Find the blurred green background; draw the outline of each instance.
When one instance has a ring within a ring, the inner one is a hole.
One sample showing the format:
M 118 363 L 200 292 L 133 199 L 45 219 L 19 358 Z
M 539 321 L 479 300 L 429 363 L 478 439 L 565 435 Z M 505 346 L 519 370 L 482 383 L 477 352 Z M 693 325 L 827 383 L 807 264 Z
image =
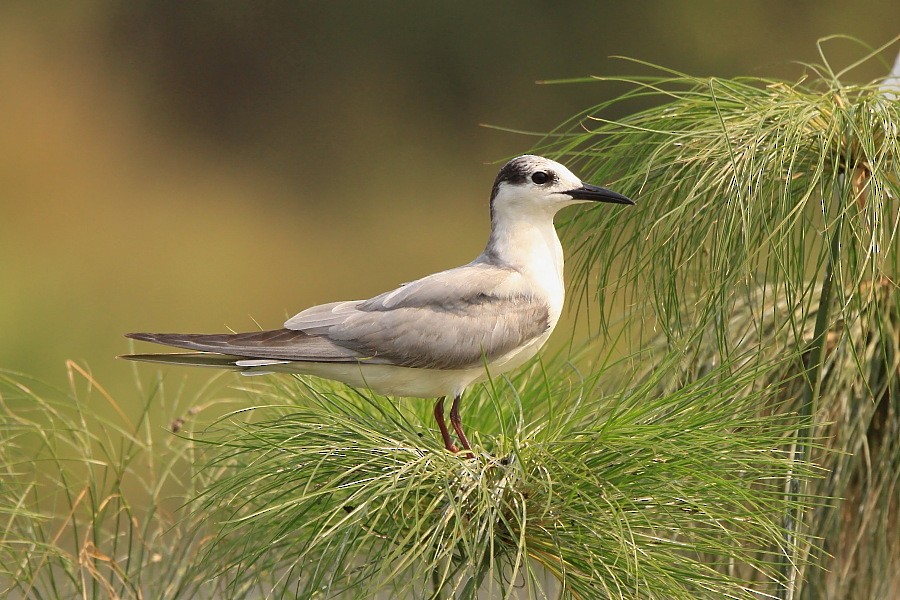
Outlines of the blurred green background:
M 115 396 L 133 395 L 132 366 L 113 357 L 129 350 L 124 331 L 217 331 L 277 327 L 289 315 L 314 303 L 370 296 L 410 279 L 468 261 L 481 251 L 488 231 L 487 200 L 499 159 L 527 151 L 534 139 L 481 127 L 481 123 L 544 132 L 571 115 L 622 90 L 608 84 L 536 86 L 538 80 L 635 72 L 638 67 L 608 57 L 622 54 L 698 75 L 799 76 L 795 60 L 817 62 L 816 39 L 843 32 L 878 46 L 899 33 L 900 5 L 894 0 L 852 5 L 845 2 L 445 2 L 187 2 L 145 0 L 128 2 L 0 2 L 0 368 L 18 370 L 64 386 L 66 358 L 85 363 Z M 857 45 L 834 41 L 828 54 L 839 66 L 862 54 Z M 203 383 L 210 372 L 169 368 L 165 377 Z M 866 80 L 885 74 L 871 62 L 857 76 Z

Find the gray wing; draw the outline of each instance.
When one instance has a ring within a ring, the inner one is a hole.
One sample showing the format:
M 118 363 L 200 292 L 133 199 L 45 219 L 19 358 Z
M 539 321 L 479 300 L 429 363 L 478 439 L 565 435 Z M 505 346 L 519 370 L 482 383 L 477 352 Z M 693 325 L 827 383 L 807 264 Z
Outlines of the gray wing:
M 521 275 L 515 270 L 483 263 L 473 264 L 429 276 L 368 300 L 331 303 L 310 308 L 289 319 L 284 329 L 233 334 L 130 333 L 126 337 L 202 352 L 212 352 L 243 359 L 263 359 L 267 361 L 362 362 L 420 368 L 451 369 L 473 368 L 504 355 L 546 332 L 550 325 L 548 305 L 530 294 Z M 255 361 L 228 359 L 225 363 L 243 367 Z M 220 366 L 217 358 L 201 357 L 204 364 Z M 157 355 L 141 355 L 133 358 L 163 360 Z M 183 359 L 195 365 L 199 357 L 191 355 Z
M 480 366 L 485 359 L 490 361 L 511 351 L 546 332 L 550 325 L 548 305 L 530 294 L 521 274 L 512 269 L 485 263 L 472 264 L 426 277 L 365 301 L 338 302 L 309 308 L 285 322 L 285 328 L 318 337 L 374 361 L 409 367 L 443 369 L 460 369 Z

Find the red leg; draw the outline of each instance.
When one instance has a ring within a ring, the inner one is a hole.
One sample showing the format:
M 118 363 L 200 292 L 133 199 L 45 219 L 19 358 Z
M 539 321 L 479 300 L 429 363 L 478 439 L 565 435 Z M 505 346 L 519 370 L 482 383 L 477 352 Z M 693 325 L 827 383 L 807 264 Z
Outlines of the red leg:
M 458 451 L 451 438 L 444 419 L 443 406 L 445 397 L 441 397 L 437 401 L 434 408 L 434 415 L 439 427 L 446 448 L 455 454 Z
M 450 421 L 464 449 L 474 455 L 471 451 L 471 446 L 463 430 L 459 413 L 459 406 L 461 395 L 454 396 L 454 400 L 450 412 Z

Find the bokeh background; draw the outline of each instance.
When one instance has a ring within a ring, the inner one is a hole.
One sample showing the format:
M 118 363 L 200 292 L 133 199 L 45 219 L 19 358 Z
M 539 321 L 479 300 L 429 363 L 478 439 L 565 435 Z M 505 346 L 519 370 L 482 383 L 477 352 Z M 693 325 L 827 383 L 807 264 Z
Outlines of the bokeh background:
M 135 1 L 34 2 L 0 2 L 0 368 L 18 370 L 64 387 L 66 358 L 85 363 L 114 396 L 134 395 L 133 366 L 113 357 L 130 350 L 124 331 L 220 331 L 279 326 L 285 317 L 313 303 L 370 296 L 407 280 L 470 260 L 482 249 L 488 231 L 487 199 L 498 161 L 528 150 L 534 138 L 483 127 L 481 123 L 539 133 L 622 90 L 610 84 L 536 85 L 537 80 L 632 73 L 640 68 L 609 57 L 622 54 L 697 75 L 798 77 L 802 70 L 793 61 L 818 62 L 816 39 L 840 32 L 879 46 L 899 33 L 900 5 L 894 0 L 879 0 L 858 5 L 834 1 L 754 2 L 320 2 L 225 2 Z M 828 56 L 840 65 L 861 54 L 857 45 L 830 43 Z M 192 384 L 207 380 L 210 373 L 180 368 L 165 374 Z M 857 73 L 862 80 L 883 75 L 875 63 Z

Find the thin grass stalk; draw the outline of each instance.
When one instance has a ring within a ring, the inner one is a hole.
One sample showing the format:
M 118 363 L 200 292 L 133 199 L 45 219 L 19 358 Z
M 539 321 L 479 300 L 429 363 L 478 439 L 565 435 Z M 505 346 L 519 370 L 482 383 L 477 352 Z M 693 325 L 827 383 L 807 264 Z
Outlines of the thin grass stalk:
M 486 577 L 490 572 L 491 563 L 493 559 L 489 547 L 484 552 L 475 571 L 464 587 L 460 597 L 464 600 L 477 600 L 478 595 L 478 591 L 481 587 Z
M 804 382 L 803 393 L 799 410 L 799 426 L 795 439 L 793 453 L 793 461 L 805 464 L 809 459 L 810 446 L 805 442 L 810 439 L 816 427 L 816 409 L 820 393 L 823 368 L 825 360 L 825 339 L 831 327 L 830 312 L 834 291 L 834 263 L 839 254 L 842 219 L 837 219 L 830 243 L 830 250 L 821 286 L 813 338 L 809 345 L 807 356 L 807 368 L 804 374 Z M 784 585 L 781 591 L 783 600 L 793 600 L 797 586 L 799 574 L 799 554 L 804 550 L 797 540 L 798 534 L 803 524 L 803 515 L 801 507 L 795 506 L 787 512 L 784 525 L 786 537 L 785 551 L 781 568 Z M 808 480 L 792 476 L 789 480 L 787 493 L 790 500 L 796 501 L 803 493 L 802 487 L 806 487 Z M 788 555 L 792 548 L 792 556 Z

